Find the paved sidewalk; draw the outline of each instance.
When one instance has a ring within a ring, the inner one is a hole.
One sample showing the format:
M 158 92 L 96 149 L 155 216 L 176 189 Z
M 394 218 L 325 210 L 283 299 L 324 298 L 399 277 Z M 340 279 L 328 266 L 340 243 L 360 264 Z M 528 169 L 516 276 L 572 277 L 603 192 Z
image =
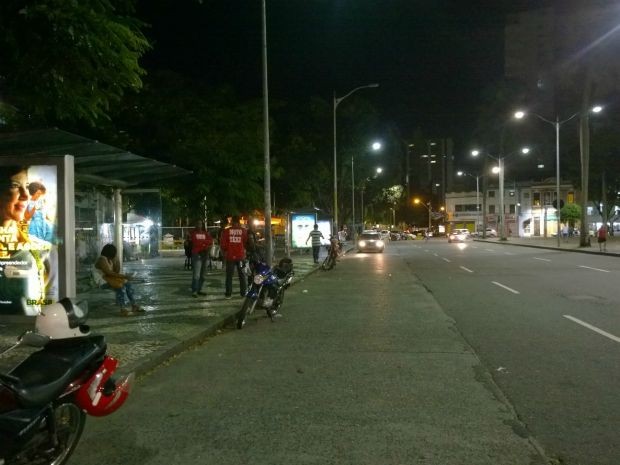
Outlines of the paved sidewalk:
M 237 292 L 230 301 L 224 298 L 224 270 L 215 270 L 208 272 L 203 290 L 207 292 L 207 296 L 196 298 L 191 297 L 191 270 L 184 270 L 185 255 L 181 251 L 167 256 L 124 263 L 124 271 L 135 272 L 134 287 L 138 300 L 147 313 L 121 317 L 112 291 L 90 288 L 84 292 L 78 292 L 77 301 L 87 300 L 89 315 L 88 321 L 93 333 L 104 334 L 108 342 L 108 352 L 119 359 L 123 372 L 134 371 L 138 375 L 148 371 L 172 356 L 232 323 L 242 304 L 242 299 L 238 294 L 238 278 L 233 277 L 233 290 Z M 5 316 L 0 319 L 0 352 L 11 346 L 22 331 L 34 328 L 34 318 L 22 316 Z M 295 252 L 292 256 L 295 274 L 293 286 L 320 267 L 313 263 L 311 254 Z M 0 357 L 0 370 L 6 370 L 25 357 L 32 349 L 20 348 Z
M 566 251 L 595 254 L 602 254 L 614 256 L 620 255 L 620 237 L 611 236 L 607 238 L 606 247 L 606 251 L 602 252 L 599 249 L 599 245 L 595 237 L 590 237 L 591 247 L 580 247 L 579 237 L 572 237 L 565 239 L 560 238 L 560 245 L 559 249 L 556 237 L 543 238 L 539 237 L 522 238 L 514 237 L 509 237 L 505 242 L 498 238 L 474 239 L 476 241 L 481 241 L 503 245 L 535 247 Z

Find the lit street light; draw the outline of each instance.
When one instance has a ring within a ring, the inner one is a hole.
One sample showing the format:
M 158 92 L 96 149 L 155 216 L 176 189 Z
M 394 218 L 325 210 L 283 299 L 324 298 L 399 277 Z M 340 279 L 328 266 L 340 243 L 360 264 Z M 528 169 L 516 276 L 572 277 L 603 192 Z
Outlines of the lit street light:
M 484 175 L 474 175 L 462 171 L 458 171 L 456 176 L 469 176 L 476 179 L 476 212 L 477 210 L 475 232 L 478 233 L 481 227 L 480 220 L 480 211 L 479 188 L 479 179 Z
M 365 88 L 374 88 L 380 85 L 376 83 L 356 87 L 342 97 L 338 98 L 334 91 L 333 100 L 333 154 L 334 176 L 333 182 L 334 206 L 334 235 L 338 234 L 338 222 L 337 187 L 337 135 L 336 112 L 338 105 L 344 100 L 355 92 Z
M 513 114 L 516 119 L 523 119 L 529 112 L 539 119 L 554 126 L 556 137 L 556 214 L 557 230 L 556 234 L 557 238 L 557 247 L 559 248 L 561 244 L 560 237 L 560 229 L 561 231 L 560 220 L 561 201 L 560 192 L 560 138 L 559 133 L 561 125 L 571 120 L 582 112 L 577 112 L 562 121 L 559 120 L 559 116 L 556 116 L 556 120 L 554 121 L 547 119 L 538 114 L 533 112 L 518 111 Z M 593 113 L 598 113 L 602 111 L 603 107 L 598 105 L 591 108 L 589 111 Z
M 352 189 L 352 221 L 353 235 L 355 235 L 355 188 L 354 165 L 354 154 L 351 157 L 351 167 Z M 372 150 L 376 152 L 377 151 L 381 150 L 382 146 L 381 142 L 375 141 L 371 146 Z M 363 217 L 363 211 L 362 214 Z
M 529 153 L 530 149 L 525 147 L 518 151 L 510 153 L 511 154 L 496 157 L 486 152 L 486 156 L 495 160 L 498 162 L 498 167 L 494 168 L 494 172 L 499 174 L 500 207 L 499 217 L 500 221 L 500 240 L 506 240 L 504 220 L 505 213 L 504 208 L 504 159 L 516 153 L 520 153 L 525 154 Z M 473 150 L 471 153 L 475 158 L 482 153 L 478 150 Z
M 426 203 L 423 203 L 419 198 L 415 198 L 414 200 L 414 204 L 417 205 L 423 205 L 428 211 L 428 233 L 426 234 L 430 234 L 431 226 L 431 218 L 432 210 L 430 202 Z
M 363 232 L 365 227 L 364 197 L 364 193 L 367 181 L 370 181 L 370 178 L 366 178 L 362 184 L 361 195 L 361 228 Z M 375 171 L 375 174 L 372 179 L 375 179 L 378 175 L 382 173 L 383 169 L 381 167 L 377 167 Z

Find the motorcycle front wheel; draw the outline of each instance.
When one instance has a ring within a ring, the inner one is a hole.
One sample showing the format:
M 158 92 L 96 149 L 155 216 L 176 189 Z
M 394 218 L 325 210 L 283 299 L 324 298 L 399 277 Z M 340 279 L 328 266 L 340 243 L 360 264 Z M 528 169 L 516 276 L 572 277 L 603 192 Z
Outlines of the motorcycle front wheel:
M 246 322 L 248 314 L 252 312 L 253 308 L 256 304 L 256 300 L 249 297 L 246 297 L 244 301 L 241 309 L 237 317 L 237 329 L 242 329 Z
M 333 257 L 330 253 L 325 259 L 322 265 L 322 269 L 325 270 L 330 270 L 334 267 L 335 263 L 335 257 Z

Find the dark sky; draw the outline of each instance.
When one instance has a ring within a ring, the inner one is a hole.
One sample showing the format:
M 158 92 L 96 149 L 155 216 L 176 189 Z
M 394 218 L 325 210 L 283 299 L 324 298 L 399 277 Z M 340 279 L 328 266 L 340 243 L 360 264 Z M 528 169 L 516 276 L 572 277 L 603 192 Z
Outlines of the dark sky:
M 406 138 L 417 125 L 424 128 L 431 137 L 456 136 L 465 131 L 479 102 L 481 88 L 503 72 L 503 10 L 501 0 L 267 0 L 270 98 L 305 99 L 315 95 L 330 100 L 334 90 L 340 96 L 360 85 L 378 81 L 380 88 L 365 91 L 366 97 L 379 107 L 387 120 L 395 123 Z M 148 33 L 156 45 L 146 61 L 146 67 L 168 68 L 215 84 L 231 84 L 244 98 L 261 96 L 261 0 L 144 0 L 139 9 L 140 16 L 152 26 Z

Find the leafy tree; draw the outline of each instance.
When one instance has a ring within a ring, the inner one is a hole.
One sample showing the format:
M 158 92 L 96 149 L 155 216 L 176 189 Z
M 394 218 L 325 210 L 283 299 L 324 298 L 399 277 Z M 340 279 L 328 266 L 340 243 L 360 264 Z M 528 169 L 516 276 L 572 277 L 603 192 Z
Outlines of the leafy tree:
M 43 123 L 83 121 L 91 125 L 108 118 L 111 105 L 119 102 L 127 91 L 140 89 L 142 83 L 141 78 L 145 73 L 138 63 L 139 58 L 149 49 L 149 43 L 140 30 L 145 25 L 132 17 L 134 0 L 3 0 L 0 5 L 0 118 L 9 124 L 23 123 L 24 119 Z
M 560 213 L 560 220 L 563 222 L 568 222 L 573 228 L 576 222 L 581 218 L 581 208 L 578 204 L 570 203 L 565 205 L 561 208 Z

